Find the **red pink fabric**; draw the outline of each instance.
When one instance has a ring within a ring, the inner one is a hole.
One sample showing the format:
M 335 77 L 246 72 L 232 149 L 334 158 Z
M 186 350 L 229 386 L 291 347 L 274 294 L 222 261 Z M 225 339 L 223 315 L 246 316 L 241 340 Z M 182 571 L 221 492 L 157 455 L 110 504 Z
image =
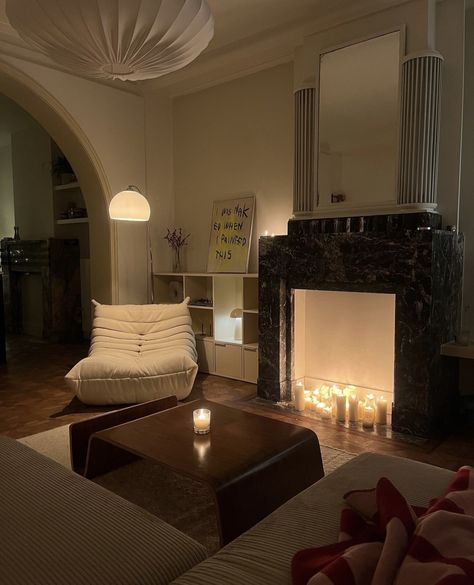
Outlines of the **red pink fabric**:
M 403 496 L 387 478 L 381 478 L 374 489 L 348 492 L 344 497 L 348 507 L 341 512 L 339 542 L 327 546 L 299 551 L 293 558 L 292 567 L 293 585 L 474 585 L 474 468 L 465 466 L 459 469 L 443 497 L 433 499 L 428 508 L 411 507 Z

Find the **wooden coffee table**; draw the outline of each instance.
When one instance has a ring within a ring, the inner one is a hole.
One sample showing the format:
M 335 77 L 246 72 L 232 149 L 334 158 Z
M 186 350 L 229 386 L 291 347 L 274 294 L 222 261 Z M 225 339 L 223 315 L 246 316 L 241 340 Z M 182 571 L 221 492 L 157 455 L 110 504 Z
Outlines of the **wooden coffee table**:
M 138 457 L 166 466 L 177 472 L 208 485 L 215 500 L 219 522 L 221 543 L 226 544 L 255 524 L 286 501 L 324 476 L 318 437 L 309 429 L 211 402 L 199 400 L 170 408 L 168 401 L 165 406 L 166 410 L 90 434 L 84 475 L 90 479 Z M 211 432 L 206 435 L 196 435 L 193 430 L 192 412 L 197 408 L 209 408 L 211 412 Z M 116 412 L 126 414 L 127 409 Z

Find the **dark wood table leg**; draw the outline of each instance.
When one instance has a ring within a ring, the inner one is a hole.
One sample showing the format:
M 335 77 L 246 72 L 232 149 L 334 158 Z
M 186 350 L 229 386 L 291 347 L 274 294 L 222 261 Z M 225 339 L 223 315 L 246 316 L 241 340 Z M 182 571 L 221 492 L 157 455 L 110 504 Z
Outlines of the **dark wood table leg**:
M 249 473 L 215 490 L 216 501 L 220 523 L 222 544 L 225 545 L 250 528 L 291 498 L 323 477 L 324 473 L 318 437 L 312 432 L 307 438 Z
M 86 478 L 91 479 L 97 476 L 114 470 L 122 466 L 139 459 L 139 457 L 104 440 L 97 436 L 91 435 L 89 442 L 89 447 L 86 460 L 84 475 Z
M 76 423 L 72 423 L 69 428 L 70 442 L 70 452 L 71 466 L 74 471 L 81 474 L 84 472 L 89 445 L 89 440 L 93 433 L 162 411 L 177 406 L 177 400 L 176 396 L 169 396 L 164 398 L 150 401 L 116 410 L 87 419 Z

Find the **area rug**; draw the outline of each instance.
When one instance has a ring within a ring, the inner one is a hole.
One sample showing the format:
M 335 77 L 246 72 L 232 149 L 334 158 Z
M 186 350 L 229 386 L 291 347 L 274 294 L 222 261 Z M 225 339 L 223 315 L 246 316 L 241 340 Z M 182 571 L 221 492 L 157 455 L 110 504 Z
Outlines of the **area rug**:
M 161 466 L 145 461 L 138 461 L 94 479 L 94 482 L 154 514 L 204 545 L 211 554 L 219 549 L 217 522 L 211 493 L 204 485 L 177 474 Z M 22 443 L 56 461 L 65 467 L 70 469 L 69 450 L 69 426 L 65 425 L 57 428 L 20 439 Z M 326 476 L 356 455 L 340 450 L 321 445 L 321 452 Z

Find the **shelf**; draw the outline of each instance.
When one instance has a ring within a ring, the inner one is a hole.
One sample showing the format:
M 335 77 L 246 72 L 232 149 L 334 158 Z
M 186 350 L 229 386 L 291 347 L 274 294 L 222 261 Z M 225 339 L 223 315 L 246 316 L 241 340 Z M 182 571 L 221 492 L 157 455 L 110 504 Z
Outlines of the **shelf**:
M 199 305 L 192 304 L 188 304 L 188 308 L 191 309 L 198 309 L 213 310 L 213 306 Z
M 222 344 L 239 346 L 240 347 L 243 345 L 241 340 L 235 340 L 234 338 L 230 338 L 226 339 L 218 338 L 220 339 L 215 339 L 216 346 L 217 345 Z
M 452 342 L 441 345 L 441 354 L 447 356 L 462 358 L 467 359 L 474 359 L 474 344 L 466 345 L 461 345 L 455 342 Z
M 214 337 L 207 335 L 199 333 L 195 333 L 196 340 L 210 341 L 213 342 L 215 341 Z
M 259 313 L 258 309 L 243 309 L 243 312 L 246 313 L 253 314 L 257 314 Z
M 61 191 L 73 189 L 80 188 L 79 182 L 75 181 L 77 182 L 74 182 L 62 185 L 58 185 L 54 187 L 54 190 L 57 191 Z
M 254 343 L 245 343 L 243 346 L 245 350 L 245 348 L 250 349 L 258 349 L 258 343 L 256 342 Z
M 75 224 L 88 223 L 89 219 L 86 217 L 80 217 L 82 218 L 65 219 L 61 219 L 56 221 L 56 224 L 60 225 Z

